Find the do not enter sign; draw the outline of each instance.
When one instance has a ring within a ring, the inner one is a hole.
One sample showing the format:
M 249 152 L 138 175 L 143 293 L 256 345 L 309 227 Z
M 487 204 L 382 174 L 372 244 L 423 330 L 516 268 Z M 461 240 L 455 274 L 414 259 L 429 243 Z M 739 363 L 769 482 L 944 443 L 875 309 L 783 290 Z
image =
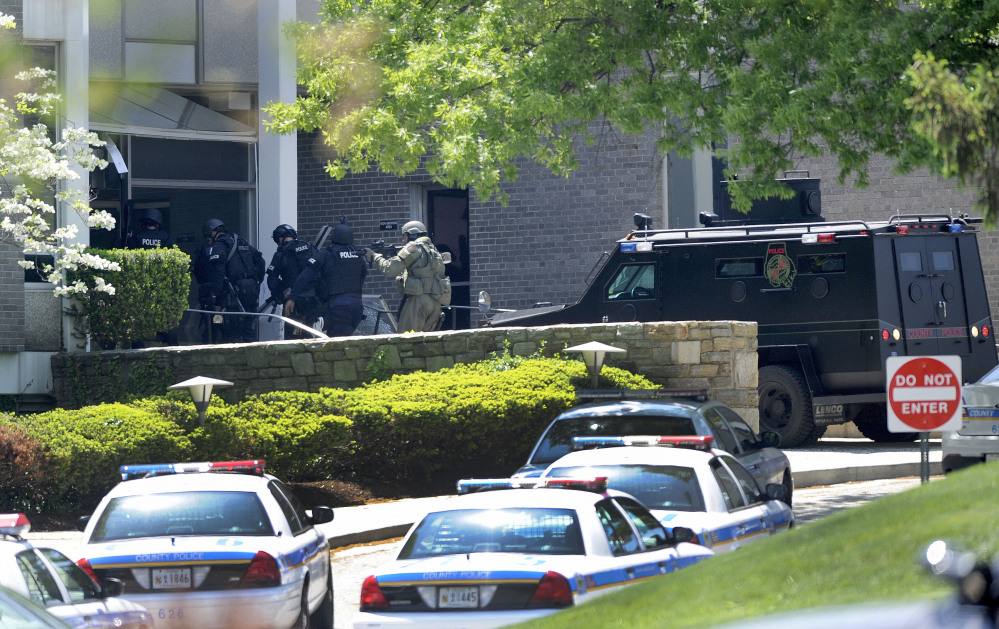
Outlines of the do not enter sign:
M 941 430 L 959 430 L 962 426 L 961 370 L 962 364 L 960 356 L 938 356 L 934 357 L 919 356 L 915 357 L 890 357 L 886 360 L 888 427 L 889 432 L 927 432 Z

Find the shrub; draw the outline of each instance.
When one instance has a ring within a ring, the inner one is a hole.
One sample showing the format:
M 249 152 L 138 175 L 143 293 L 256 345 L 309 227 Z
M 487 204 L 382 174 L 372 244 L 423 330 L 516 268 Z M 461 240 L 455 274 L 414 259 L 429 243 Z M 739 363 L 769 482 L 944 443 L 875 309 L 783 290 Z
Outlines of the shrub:
M 13 417 L 0 417 L 0 511 L 25 512 L 35 511 L 47 501 L 46 496 L 51 493 L 51 487 L 44 472 L 47 468 L 45 453 L 39 441 L 31 437 L 22 429 L 13 423 Z
M 590 385 L 590 379 L 582 362 L 562 359 L 526 359 L 509 362 L 503 358 L 429 373 L 423 372 L 397 376 L 348 391 L 323 390 L 334 407 L 353 420 L 353 450 L 350 470 L 356 477 L 443 487 L 463 476 L 493 476 L 510 474 L 525 461 L 538 436 L 555 416 L 574 405 L 576 388 Z M 602 384 L 649 388 L 654 385 L 646 379 L 610 367 L 602 371 Z
M 115 287 L 115 295 L 93 290 L 77 296 L 77 303 L 67 312 L 76 319 L 78 331 L 82 335 L 89 332 L 93 341 L 105 349 L 129 348 L 134 341 L 155 337 L 158 332 L 175 328 L 180 322 L 188 303 L 190 287 L 190 256 L 176 248 L 164 249 L 112 250 L 89 250 L 105 259 L 120 264 L 121 271 L 81 269 L 72 273 L 69 279 L 73 282 L 79 281 L 90 287 L 95 286 L 95 277 L 100 277 Z
M 217 401 L 208 408 L 206 426 L 191 429 L 190 434 L 196 452 L 204 458 L 217 460 L 258 458 L 266 460 L 268 471 L 288 482 L 300 482 L 327 479 L 346 466 L 352 421 L 345 417 L 333 414 L 320 395 L 301 392 L 271 392 L 250 397 L 234 406 Z
M 59 409 L 43 413 L 18 417 L 15 421 L 28 435 L 44 444 L 48 455 L 47 467 L 43 469 L 44 475 L 51 479 L 53 507 L 74 508 L 94 506 L 106 492 L 120 480 L 119 466 L 127 464 L 168 462 L 187 460 L 191 449 L 190 441 L 175 423 L 149 411 L 120 404 L 105 404 L 72 411 Z

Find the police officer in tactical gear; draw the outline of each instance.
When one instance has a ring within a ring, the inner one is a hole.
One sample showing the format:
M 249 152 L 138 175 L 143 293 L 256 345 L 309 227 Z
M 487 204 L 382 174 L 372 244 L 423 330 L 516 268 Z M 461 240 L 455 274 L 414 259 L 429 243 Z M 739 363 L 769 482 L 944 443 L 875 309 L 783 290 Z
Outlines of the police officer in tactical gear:
M 260 284 L 264 278 L 265 265 L 261 253 L 244 239 L 229 231 L 220 219 L 211 219 L 203 225 L 203 234 L 207 244 L 198 251 L 194 261 L 194 273 L 199 289 L 199 300 L 203 309 L 216 311 L 227 310 L 231 312 L 256 312 Z M 236 316 L 234 323 L 238 326 L 240 339 L 245 342 L 256 342 L 255 316 Z M 210 326 L 206 326 L 206 341 L 220 341 L 221 327 L 213 315 Z
M 340 223 L 333 228 L 332 243 L 322 251 L 320 256 L 305 267 L 292 290 L 291 296 L 286 303 L 286 309 L 295 310 L 297 302 L 314 282 L 320 297 L 325 304 L 328 317 L 327 335 L 332 336 L 348 336 L 353 334 L 363 318 L 362 289 L 367 273 L 367 267 L 360 251 L 353 246 L 353 231 L 346 223 Z
M 429 237 L 425 226 L 422 222 L 413 220 L 402 225 L 404 247 L 394 256 L 386 257 L 369 249 L 365 251 L 364 255 L 369 264 L 386 276 L 395 277 L 397 290 L 404 298 L 399 315 L 399 331 L 432 331 L 438 326 L 442 307 L 450 305 L 451 295 L 450 279 L 445 275 L 445 264 L 451 260 L 439 252 Z
M 162 216 L 159 210 L 155 208 L 149 208 L 144 211 L 140 221 L 140 230 L 136 233 L 131 234 L 126 241 L 126 249 L 151 249 L 160 247 L 167 248 L 174 246 L 174 242 L 171 236 L 162 229 Z
M 267 270 L 267 283 L 273 302 L 284 305 L 291 294 L 296 281 L 306 266 L 318 258 L 319 253 L 311 243 L 298 239 L 296 230 L 288 224 L 281 224 L 274 229 L 272 237 L 278 247 Z M 311 326 L 319 314 L 320 306 L 314 283 L 303 289 L 291 311 L 286 306 L 283 315 L 291 317 L 294 313 L 294 319 Z M 291 325 L 285 325 L 285 338 L 297 337 L 303 334 L 301 330 Z

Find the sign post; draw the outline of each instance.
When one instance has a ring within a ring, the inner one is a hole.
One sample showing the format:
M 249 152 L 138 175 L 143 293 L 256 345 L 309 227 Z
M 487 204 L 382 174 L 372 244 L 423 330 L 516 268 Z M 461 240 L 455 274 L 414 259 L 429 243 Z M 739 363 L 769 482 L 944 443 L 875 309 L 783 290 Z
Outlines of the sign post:
M 962 399 L 961 395 L 962 365 L 960 356 L 912 356 L 908 357 L 890 357 L 886 359 L 887 427 L 890 432 L 908 432 L 917 431 L 921 433 L 921 483 L 929 482 L 928 432 L 942 430 L 960 430 L 962 423 Z

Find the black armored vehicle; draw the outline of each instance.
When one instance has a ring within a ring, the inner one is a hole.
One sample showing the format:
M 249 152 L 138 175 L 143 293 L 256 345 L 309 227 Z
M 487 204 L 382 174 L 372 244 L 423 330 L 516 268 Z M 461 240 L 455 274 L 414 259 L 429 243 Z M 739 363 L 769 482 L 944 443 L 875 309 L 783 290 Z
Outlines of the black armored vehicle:
M 901 215 L 886 221 L 825 222 L 817 213 L 817 190 L 799 189 L 788 221 L 761 222 L 750 213 L 745 221 L 701 215 L 704 228 L 649 230 L 647 216 L 635 215 L 637 228 L 618 242 L 577 304 L 550 306 L 494 314 L 489 326 L 528 326 L 567 323 L 696 320 L 737 320 L 758 322 L 760 430 L 780 433 L 783 447 L 805 446 L 820 438 L 827 426 L 853 421 L 866 437 L 881 442 L 913 440 L 917 433 L 892 433 L 887 430 L 884 363 L 889 356 L 961 355 L 964 381 L 975 381 L 997 364 L 996 346 L 974 225 L 981 220 L 945 215 Z

